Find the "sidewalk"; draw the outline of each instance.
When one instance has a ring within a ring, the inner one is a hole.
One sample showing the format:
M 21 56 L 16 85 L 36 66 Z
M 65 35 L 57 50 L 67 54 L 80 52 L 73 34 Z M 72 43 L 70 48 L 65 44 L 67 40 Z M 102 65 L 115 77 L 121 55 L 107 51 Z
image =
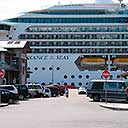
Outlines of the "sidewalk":
M 100 103 L 99 105 L 102 107 L 115 110 L 128 110 L 128 104 L 126 103 Z
M 0 107 L 8 106 L 8 103 L 0 103 Z

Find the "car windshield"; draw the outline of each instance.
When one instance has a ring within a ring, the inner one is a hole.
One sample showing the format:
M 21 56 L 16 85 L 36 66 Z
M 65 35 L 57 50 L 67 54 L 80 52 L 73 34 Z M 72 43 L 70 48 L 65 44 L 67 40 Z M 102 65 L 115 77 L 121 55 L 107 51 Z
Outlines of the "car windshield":
M 40 85 L 34 85 L 35 89 L 42 89 Z
M 49 92 L 49 89 L 45 89 L 45 92 Z
M 9 90 L 13 90 L 15 89 L 11 86 L 3 86 L 2 88 Z
M 35 89 L 35 86 L 33 85 L 28 85 L 28 89 Z
M 81 87 L 78 89 L 82 90 L 85 90 L 85 87 Z
M 16 88 L 20 89 L 24 89 L 23 90 L 27 88 L 25 85 L 16 85 L 15 84 Z

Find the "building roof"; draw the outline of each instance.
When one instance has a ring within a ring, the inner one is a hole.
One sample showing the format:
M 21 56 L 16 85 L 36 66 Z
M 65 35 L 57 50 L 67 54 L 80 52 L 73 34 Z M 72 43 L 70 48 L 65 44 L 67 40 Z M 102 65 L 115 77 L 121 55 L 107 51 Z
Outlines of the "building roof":
M 4 52 L 8 51 L 8 50 L 0 46 L 0 52 Z
M 16 49 L 20 48 L 24 48 L 25 44 L 26 46 L 27 41 L 0 41 L 0 47 L 3 47 L 3 49 L 6 48 L 18 48 Z

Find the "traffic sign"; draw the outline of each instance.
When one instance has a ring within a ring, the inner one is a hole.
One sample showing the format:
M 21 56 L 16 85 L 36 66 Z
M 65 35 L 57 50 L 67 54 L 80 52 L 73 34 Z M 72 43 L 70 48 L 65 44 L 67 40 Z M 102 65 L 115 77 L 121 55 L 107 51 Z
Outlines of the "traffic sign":
M 104 70 L 102 73 L 102 76 L 107 79 L 110 75 L 110 72 L 108 70 Z
M 5 74 L 5 70 L 4 69 L 0 69 L 0 78 L 4 78 Z

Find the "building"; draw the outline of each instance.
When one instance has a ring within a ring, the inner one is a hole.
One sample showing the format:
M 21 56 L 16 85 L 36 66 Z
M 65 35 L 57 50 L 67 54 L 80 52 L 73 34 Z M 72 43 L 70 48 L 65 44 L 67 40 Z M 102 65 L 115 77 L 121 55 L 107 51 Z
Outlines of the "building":
M 13 83 L 25 84 L 27 80 L 26 78 L 27 74 L 27 52 L 29 49 L 27 42 L 28 41 L 0 41 L 0 69 L 3 69 L 5 71 L 5 75 L 4 78 L 0 78 L 0 84 L 15 84 Z
M 1 36 L 1 40 L 27 40 L 31 49 L 32 49 L 32 53 L 27 53 L 28 59 L 28 65 L 27 70 L 32 72 L 27 80 L 29 82 L 47 83 L 52 82 L 68 84 L 74 84 L 77 86 L 87 86 L 90 79 L 102 79 L 102 71 L 108 69 L 111 74 L 111 79 L 120 79 L 117 74 L 121 74 L 122 70 L 127 70 L 128 60 L 128 6 L 120 2 L 118 3 L 113 3 L 112 0 L 98 0 L 93 4 L 82 4 L 60 5 L 54 6 L 46 9 L 27 12 L 20 16 L 13 18 L 5 20 L 2 22 L 5 33 Z

